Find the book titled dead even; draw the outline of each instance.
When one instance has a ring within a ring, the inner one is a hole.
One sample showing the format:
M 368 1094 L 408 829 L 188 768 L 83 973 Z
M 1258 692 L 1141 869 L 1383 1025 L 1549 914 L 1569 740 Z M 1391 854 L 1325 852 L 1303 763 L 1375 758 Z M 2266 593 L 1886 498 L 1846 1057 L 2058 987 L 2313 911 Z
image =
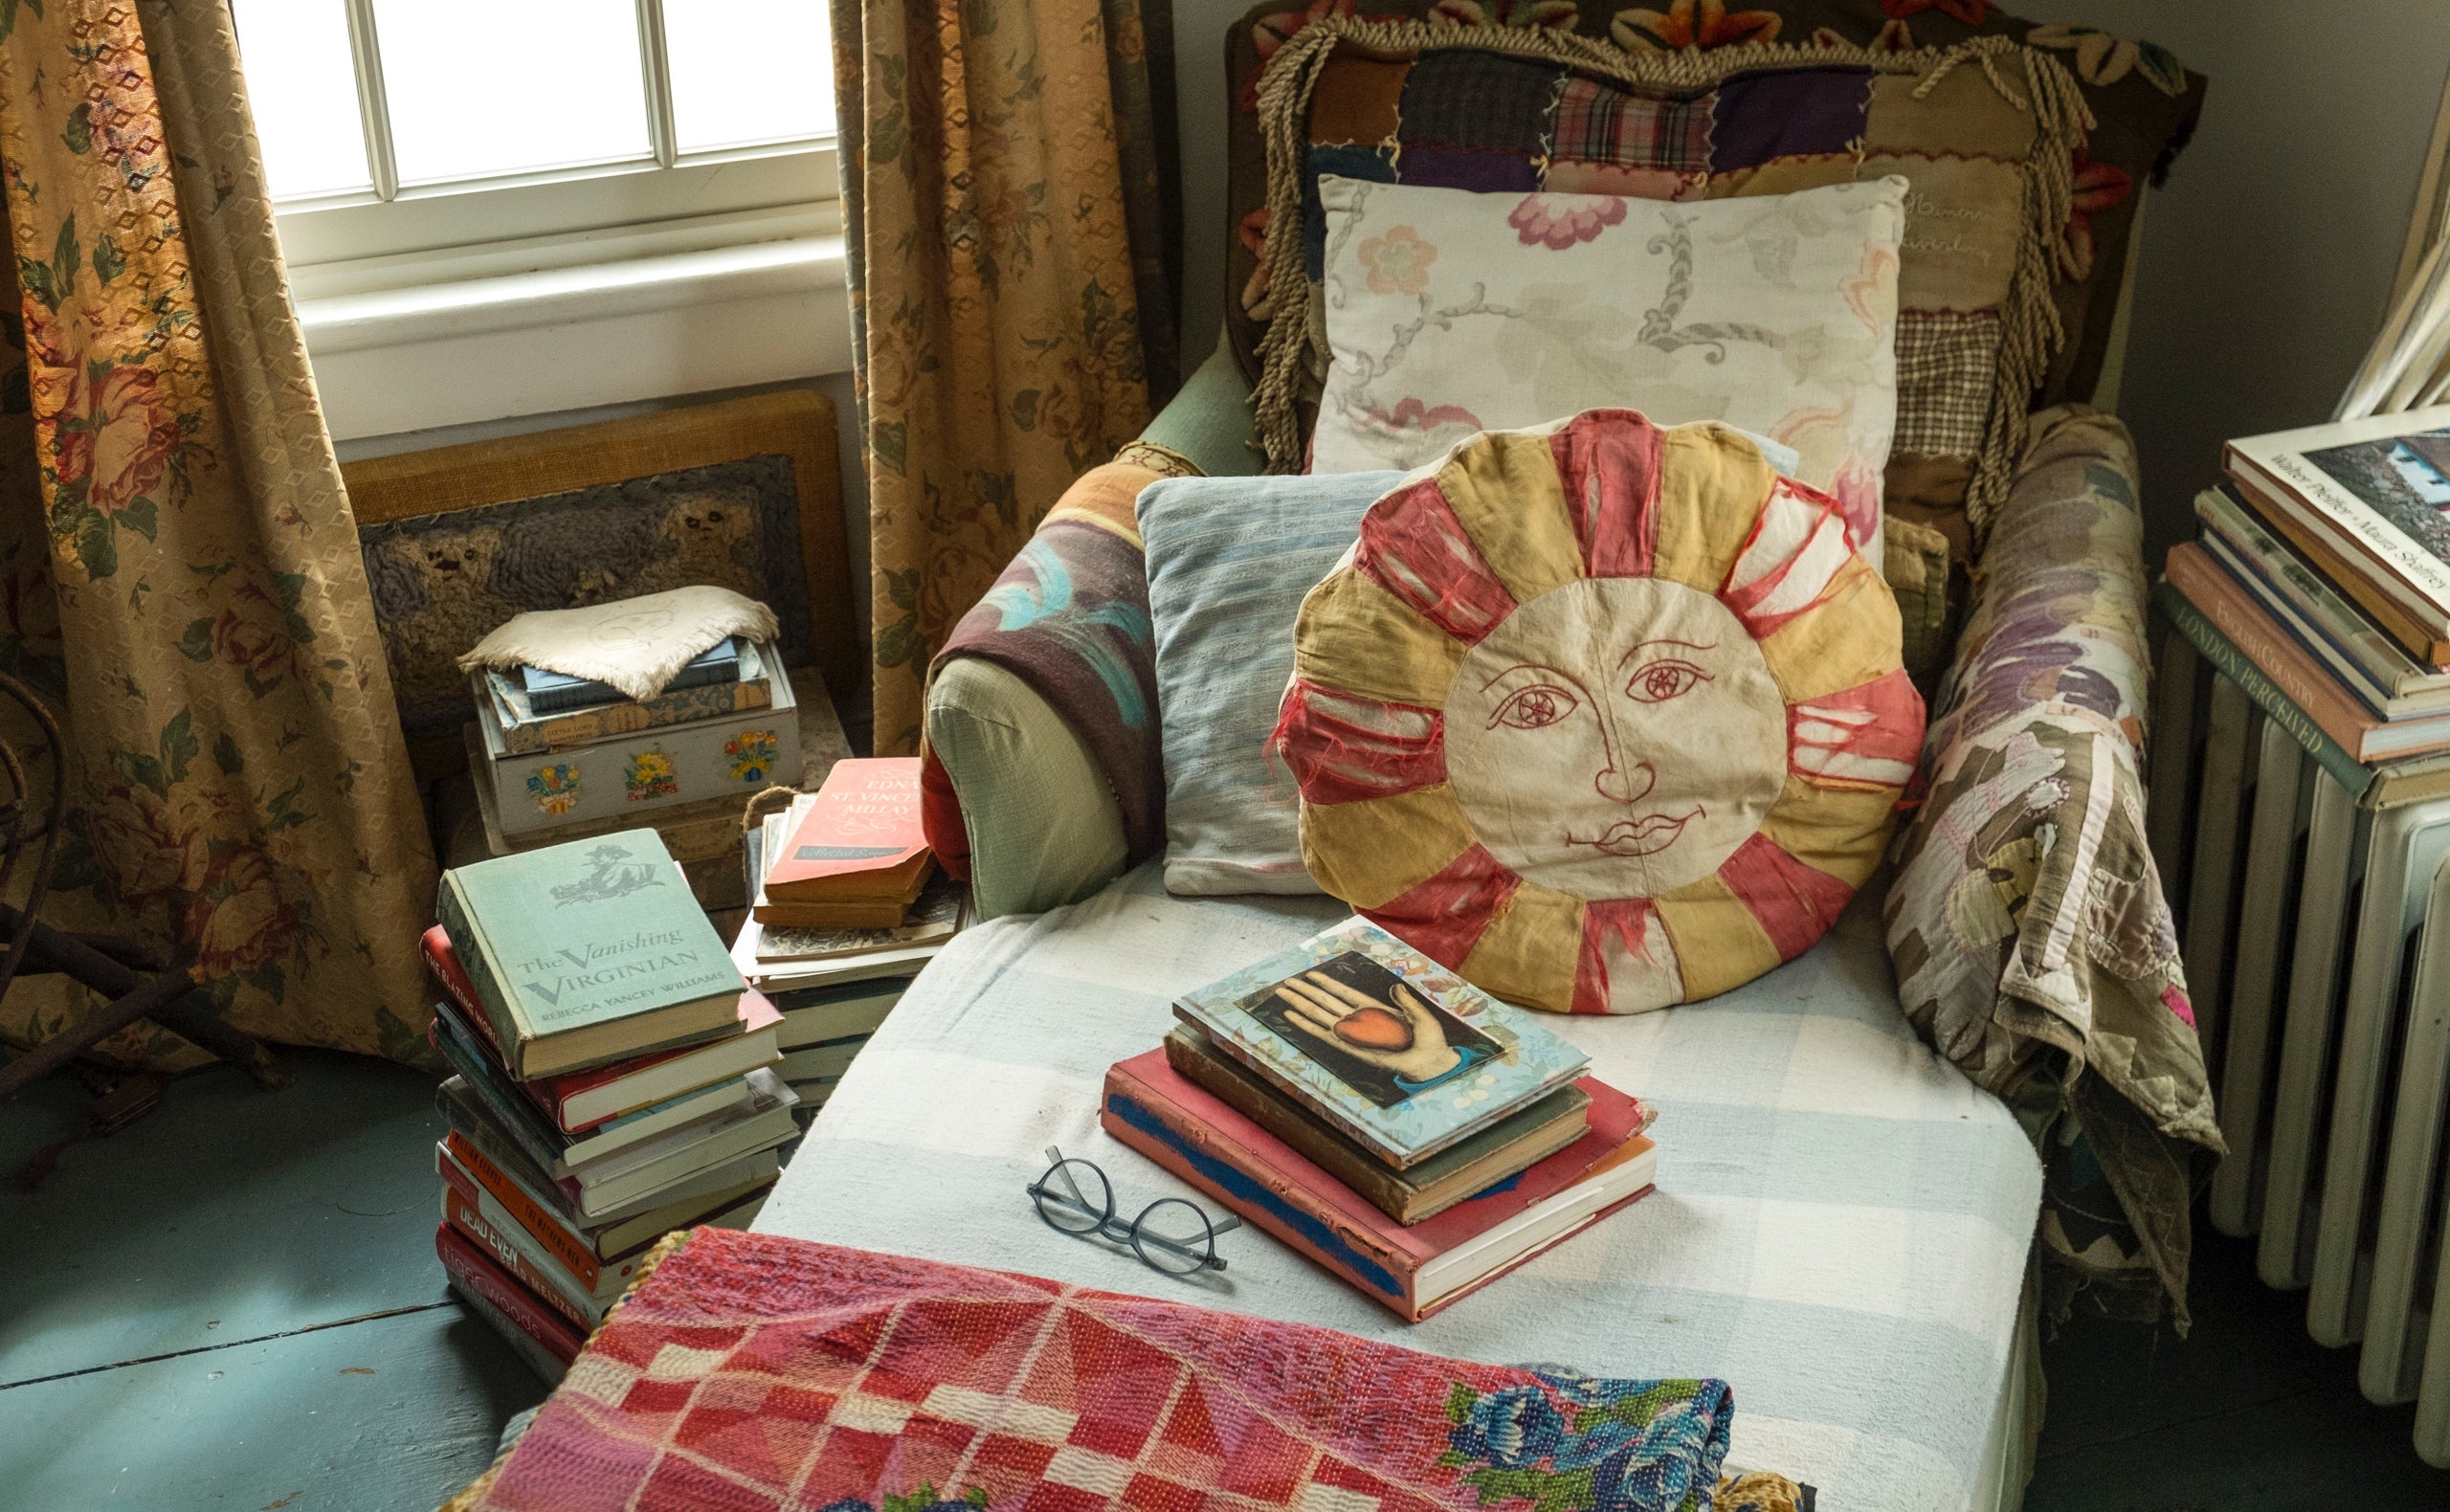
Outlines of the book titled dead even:
M 705 915 L 696 906 L 684 877 L 655 831 L 643 829 L 497 858 L 443 873 L 437 914 L 479 1001 L 509 1070 L 523 1078 L 568 1071 L 740 1032 L 739 998 L 747 986 Z

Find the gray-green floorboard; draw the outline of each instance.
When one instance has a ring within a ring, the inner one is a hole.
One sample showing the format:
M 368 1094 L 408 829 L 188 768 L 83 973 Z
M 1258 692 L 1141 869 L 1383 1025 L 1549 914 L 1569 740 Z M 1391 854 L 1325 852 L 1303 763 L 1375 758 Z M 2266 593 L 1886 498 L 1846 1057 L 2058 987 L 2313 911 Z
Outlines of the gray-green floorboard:
M 108 1139 L 73 1145 L 33 1194 L 0 1189 L 0 1507 L 12 1512 L 82 1512 L 109 1506 L 387 1512 L 429 1509 L 484 1468 L 503 1423 L 545 1390 L 507 1347 L 448 1298 L 431 1242 L 437 1204 L 430 1150 L 440 1130 L 428 1077 L 359 1057 L 288 1051 L 297 1084 L 268 1095 L 225 1070 L 181 1079 L 153 1115 Z M 2425 1467 L 2410 1447 L 2411 1409 L 2372 1407 L 2356 1392 L 2354 1353 L 2321 1349 L 2305 1335 L 2301 1298 L 2267 1291 L 2253 1275 L 2252 1247 L 2199 1228 L 2191 1337 L 2077 1318 L 2044 1350 L 2051 1398 L 2027 1512 L 2287 1512 L 2343 1507 L 2450 1508 L 2450 1474 Z M 75 1084 L 55 1078 L 0 1109 L 0 1180 L 36 1149 L 82 1126 L 86 1101 Z
M 441 1129 L 430 1077 L 362 1057 L 290 1051 L 296 1084 L 271 1095 L 226 1069 L 181 1078 L 153 1114 L 108 1139 L 74 1144 L 31 1195 L 0 1185 L 0 1507 L 11 1512 L 81 1512 L 113 1506 L 343 1512 L 424 1512 L 483 1470 L 505 1420 L 541 1398 L 546 1388 L 487 1328 L 450 1301 L 432 1244 L 438 1195 L 431 1149 Z M 83 1126 L 87 1099 L 71 1081 L 54 1078 L 0 1109 L 0 1184 L 35 1150 Z

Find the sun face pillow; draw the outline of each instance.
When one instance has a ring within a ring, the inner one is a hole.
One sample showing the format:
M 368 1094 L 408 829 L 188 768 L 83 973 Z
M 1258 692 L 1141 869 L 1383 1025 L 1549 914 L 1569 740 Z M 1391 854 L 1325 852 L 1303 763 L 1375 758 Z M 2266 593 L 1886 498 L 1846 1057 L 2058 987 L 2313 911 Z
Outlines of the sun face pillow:
M 1596 410 L 1540 429 L 1481 434 L 1405 479 L 1365 513 L 1356 547 L 1305 599 L 1297 624 L 1295 670 L 1274 740 L 1301 788 L 1303 857 L 1322 888 L 1498 997 L 1551 1011 L 1634 1012 L 1713 996 L 1793 958 L 1820 938 L 1877 862 L 1920 746 L 1925 708 L 1901 665 L 1900 615 L 1879 574 L 1854 545 L 1837 502 L 1778 474 L 1743 434 L 1715 423 L 1661 429 L 1631 410 Z

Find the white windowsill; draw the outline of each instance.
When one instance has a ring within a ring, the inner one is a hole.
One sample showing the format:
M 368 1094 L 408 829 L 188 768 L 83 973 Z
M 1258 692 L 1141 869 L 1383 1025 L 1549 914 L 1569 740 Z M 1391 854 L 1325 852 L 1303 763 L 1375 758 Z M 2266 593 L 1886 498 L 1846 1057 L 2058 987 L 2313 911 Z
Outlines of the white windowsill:
M 831 204 L 733 213 L 472 248 L 326 263 L 293 269 L 293 294 L 332 434 L 345 440 L 801 378 L 846 370 L 851 365 L 843 245 Z

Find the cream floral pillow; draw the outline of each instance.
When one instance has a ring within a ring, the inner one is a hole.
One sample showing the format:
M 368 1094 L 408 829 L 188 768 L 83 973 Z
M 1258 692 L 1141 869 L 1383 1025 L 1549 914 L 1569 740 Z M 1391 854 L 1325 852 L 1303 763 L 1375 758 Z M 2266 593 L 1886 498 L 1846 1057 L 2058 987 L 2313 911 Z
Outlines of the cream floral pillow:
M 1784 194 L 1677 203 L 1601 194 L 1479 192 L 1320 177 L 1325 216 L 1325 324 L 1331 358 L 1313 438 L 1312 472 L 1420 467 L 1476 432 L 1532 426 L 1596 407 L 1634 407 L 1664 425 L 1715 420 L 1772 438 L 1799 455 L 1798 478 L 1838 500 L 1857 544 L 1880 561 L 1881 485 L 1895 422 L 1898 256 L 1907 182 L 1894 176 Z

